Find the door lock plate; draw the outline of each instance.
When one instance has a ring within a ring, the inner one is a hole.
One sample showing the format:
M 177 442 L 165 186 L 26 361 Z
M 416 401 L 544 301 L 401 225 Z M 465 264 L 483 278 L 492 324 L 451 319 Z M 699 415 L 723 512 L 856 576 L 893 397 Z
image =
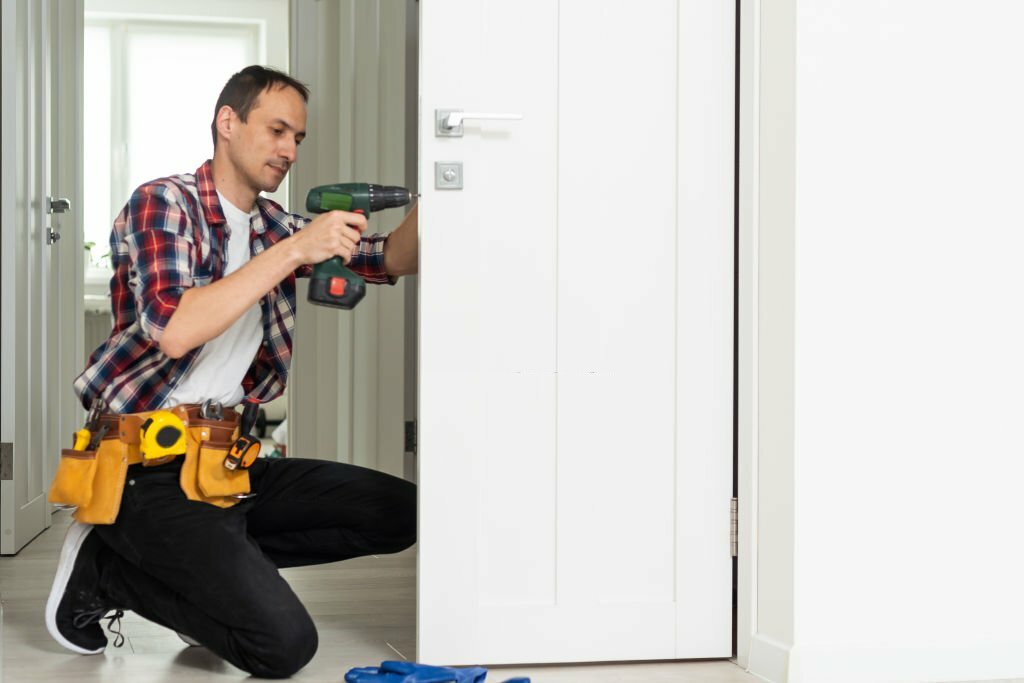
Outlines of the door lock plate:
M 463 189 L 463 167 L 462 162 L 435 162 L 435 189 L 442 190 L 459 190 Z

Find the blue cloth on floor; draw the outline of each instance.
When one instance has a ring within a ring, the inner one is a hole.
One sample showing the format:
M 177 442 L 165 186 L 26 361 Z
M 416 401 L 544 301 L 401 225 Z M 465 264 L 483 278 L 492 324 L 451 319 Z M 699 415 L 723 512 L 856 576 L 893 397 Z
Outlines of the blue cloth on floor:
M 346 683 L 483 683 L 488 671 L 482 667 L 465 667 L 461 668 L 432 666 L 413 662 L 397 661 L 383 661 L 380 667 L 357 667 L 348 671 L 345 676 Z M 529 678 L 511 678 L 504 683 L 530 683 Z

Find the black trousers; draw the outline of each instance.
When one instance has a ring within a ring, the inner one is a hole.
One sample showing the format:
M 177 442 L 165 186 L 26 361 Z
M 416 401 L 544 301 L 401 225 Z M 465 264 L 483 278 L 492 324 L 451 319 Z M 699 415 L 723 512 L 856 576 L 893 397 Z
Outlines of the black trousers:
M 317 648 L 317 634 L 311 617 L 277 569 L 338 561 L 365 555 L 398 552 L 416 542 L 416 488 L 404 480 L 361 467 L 326 461 L 294 459 L 259 459 L 249 471 L 255 496 L 227 509 L 187 500 L 178 485 L 180 462 L 151 468 L 130 466 L 117 523 L 93 529 L 110 550 L 101 552 L 100 592 L 111 604 L 194 638 L 227 661 L 254 675 L 271 678 L 289 677 L 310 661 Z

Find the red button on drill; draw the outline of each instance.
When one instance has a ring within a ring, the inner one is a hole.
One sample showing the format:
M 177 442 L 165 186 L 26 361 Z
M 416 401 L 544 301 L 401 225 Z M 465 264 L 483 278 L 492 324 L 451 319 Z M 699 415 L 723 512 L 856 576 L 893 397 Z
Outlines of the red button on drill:
M 329 284 L 329 294 L 332 296 L 339 297 L 344 295 L 347 283 L 346 279 L 339 277 L 332 277 Z

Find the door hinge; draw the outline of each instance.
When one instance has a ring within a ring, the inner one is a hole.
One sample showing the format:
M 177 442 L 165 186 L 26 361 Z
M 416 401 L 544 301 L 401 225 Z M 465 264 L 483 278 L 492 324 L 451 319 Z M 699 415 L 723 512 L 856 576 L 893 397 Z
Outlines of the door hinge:
M 0 444 L 0 480 L 7 481 L 13 480 L 13 443 L 4 442 Z
M 738 498 L 732 497 L 730 505 L 730 545 L 732 557 L 738 557 Z
M 415 454 L 417 451 L 417 425 L 416 421 L 405 421 L 405 452 Z

